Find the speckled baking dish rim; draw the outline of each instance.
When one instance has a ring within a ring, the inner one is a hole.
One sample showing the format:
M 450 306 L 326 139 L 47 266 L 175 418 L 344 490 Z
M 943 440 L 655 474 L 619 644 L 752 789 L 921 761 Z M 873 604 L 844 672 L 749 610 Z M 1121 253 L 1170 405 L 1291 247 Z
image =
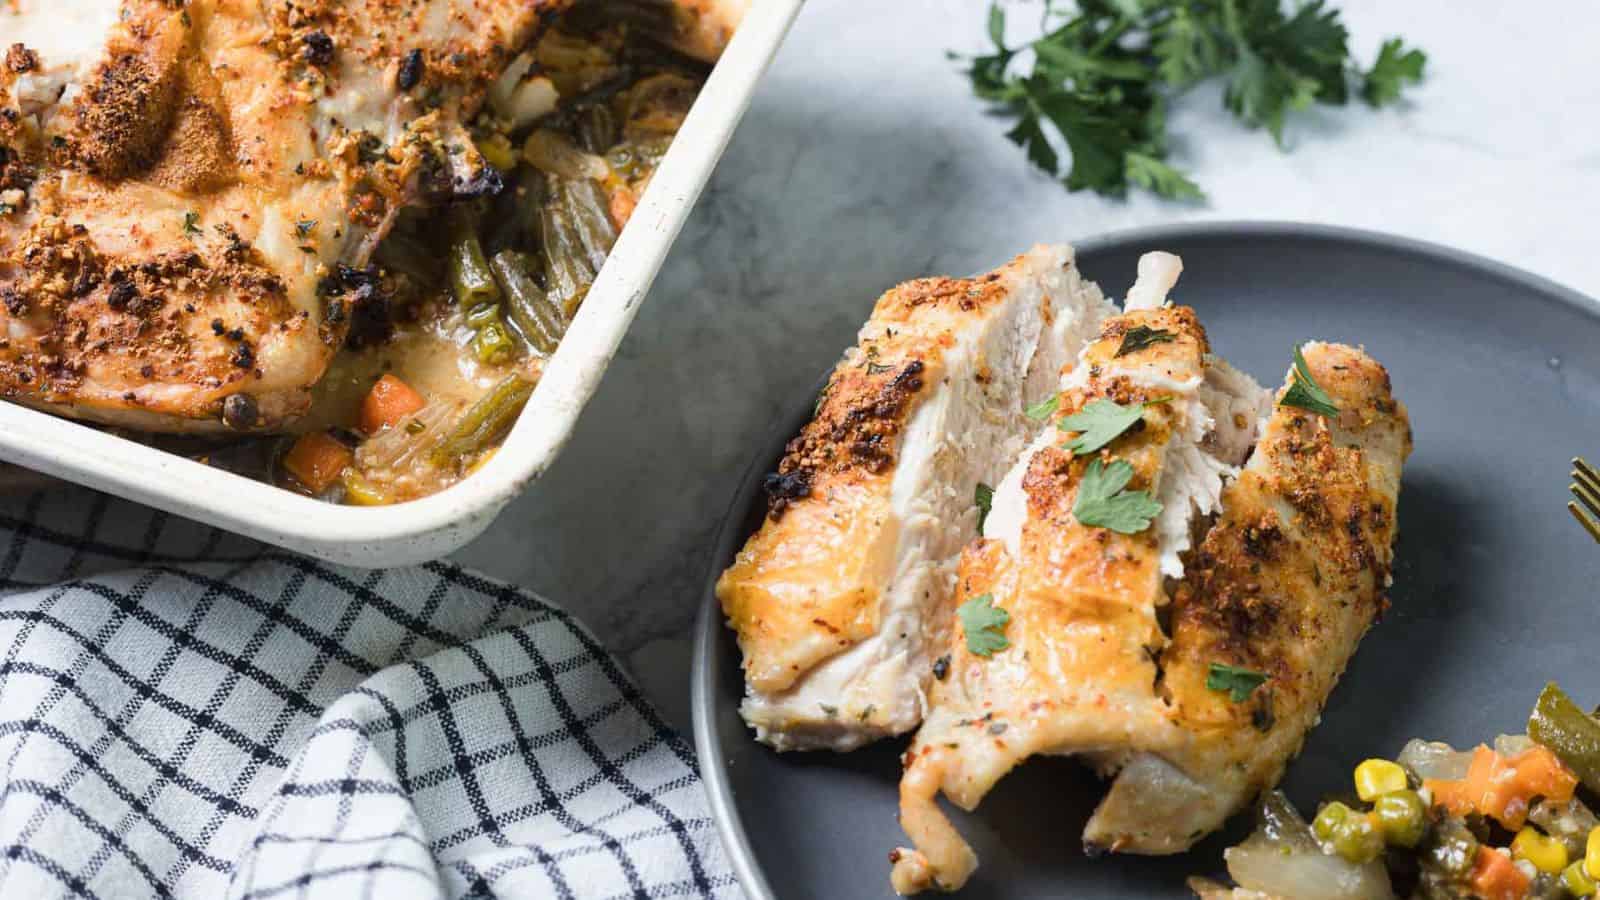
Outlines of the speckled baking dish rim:
M 0 459 L 337 563 L 374 567 L 401 565 L 442 557 L 484 532 L 503 507 L 546 471 L 568 440 L 677 235 L 749 103 L 756 84 L 775 55 L 804 0 L 755 0 L 708 80 L 525 409 L 500 451 L 474 476 L 434 496 L 390 507 L 364 508 L 329 505 L 63 419 L 0 401 Z

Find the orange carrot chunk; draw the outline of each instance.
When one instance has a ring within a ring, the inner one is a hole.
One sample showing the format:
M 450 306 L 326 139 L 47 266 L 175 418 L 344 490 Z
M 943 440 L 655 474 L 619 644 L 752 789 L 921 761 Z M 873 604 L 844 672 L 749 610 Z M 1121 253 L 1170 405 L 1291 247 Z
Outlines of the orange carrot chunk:
M 300 437 L 285 456 L 283 462 L 284 469 L 313 494 L 319 494 L 326 490 L 338 479 L 341 471 L 352 463 L 354 458 L 353 451 L 326 432 L 312 432 Z
M 1482 900 L 1526 900 L 1532 880 L 1514 865 L 1509 857 L 1491 848 L 1480 846 L 1469 881 L 1473 896 Z
M 375 384 L 362 403 L 359 423 L 361 430 L 372 435 L 386 427 L 396 426 L 405 418 L 421 410 L 427 404 L 423 396 L 393 374 L 385 374 Z
M 1557 804 L 1567 803 L 1574 794 L 1578 778 L 1546 747 L 1537 745 L 1507 758 L 1482 745 L 1475 749 L 1467 776 L 1456 780 L 1424 779 L 1424 786 L 1432 792 L 1434 805 L 1444 807 L 1456 816 L 1477 812 L 1494 819 L 1514 832 L 1522 827 L 1534 797 L 1544 797 Z

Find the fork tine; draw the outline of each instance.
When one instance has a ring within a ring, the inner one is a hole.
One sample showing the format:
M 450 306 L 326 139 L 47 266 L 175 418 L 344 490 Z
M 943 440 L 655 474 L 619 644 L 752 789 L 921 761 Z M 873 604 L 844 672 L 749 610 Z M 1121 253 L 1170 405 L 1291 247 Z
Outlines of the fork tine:
M 1593 494 L 1600 496 L 1600 474 L 1583 458 L 1579 457 L 1572 460 L 1573 469 L 1571 476 L 1579 483 L 1586 487 Z
M 1596 542 L 1600 544 L 1600 523 L 1588 517 L 1579 507 L 1578 503 L 1570 500 L 1567 507 L 1572 515 L 1585 529 Z
M 1581 481 L 1570 484 L 1569 489 L 1589 512 L 1593 517 L 1600 518 L 1600 491 L 1593 489 Z

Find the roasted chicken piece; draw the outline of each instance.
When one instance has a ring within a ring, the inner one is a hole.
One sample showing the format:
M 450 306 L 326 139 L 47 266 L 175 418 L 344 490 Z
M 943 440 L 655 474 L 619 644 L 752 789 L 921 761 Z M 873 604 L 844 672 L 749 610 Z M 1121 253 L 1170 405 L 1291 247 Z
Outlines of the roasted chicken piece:
M 1223 483 L 1248 452 L 1268 395 L 1255 384 L 1210 355 L 1205 332 L 1190 308 L 1160 305 L 1178 272 L 1177 258 L 1163 254 L 1146 256 L 1126 313 L 1110 318 L 1067 380 L 1057 404 L 1059 418 L 1104 412 L 1113 403 L 1139 417 L 1106 445 L 1073 453 L 1062 427 L 1048 429 L 1002 481 L 983 535 L 962 553 L 955 603 L 979 603 L 1004 612 L 1004 647 L 976 643 L 965 627 L 953 629 L 926 720 L 905 757 L 906 769 L 901 785 L 901 824 L 917 846 L 896 851 L 892 883 L 900 893 L 961 887 L 976 865 L 976 857 L 937 806 L 938 793 L 971 811 L 1001 777 L 1033 754 L 1121 754 L 1130 750 L 1168 751 L 1183 747 L 1188 737 L 1172 720 L 1159 692 L 1156 660 L 1165 643 L 1157 612 L 1168 602 L 1163 580 L 1179 573 L 1195 518 L 1213 511 Z M 1117 467 L 1126 467 L 1126 490 L 1142 492 L 1162 504 L 1142 526 L 1114 530 L 1080 521 L 1079 496 Z
M 849 749 L 874 739 L 907 731 L 921 721 L 935 657 L 945 643 L 955 558 L 977 527 L 977 485 L 993 485 L 1038 426 L 1023 414 L 1028 405 L 1055 392 L 1061 372 L 1111 309 L 1093 284 L 1080 279 L 1069 247 L 1039 247 L 990 274 L 970 279 L 931 278 L 909 282 L 886 292 L 826 385 L 814 418 L 790 444 L 776 474 L 768 477 L 769 516 L 717 583 L 718 597 L 743 650 L 747 695 L 741 711 L 760 739 L 780 749 Z
M 367 259 L 404 205 L 493 192 L 500 182 L 462 126 L 516 48 L 529 41 L 545 12 L 564 4 L 530 0 L 431 0 L 401 4 L 379 0 L 311 0 L 307 2 L 14 0 L 0 7 L 0 41 L 9 46 L 0 78 L 0 396 L 86 418 L 169 432 L 271 428 L 304 411 L 314 385 L 375 290 Z
M 1170 721 L 1191 738 L 1180 745 L 1132 755 L 1084 832 L 1086 843 L 1120 852 L 1163 854 L 1183 851 L 1276 782 L 1300 747 L 1363 635 L 1386 605 L 1401 469 L 1411 447 L 1408 415 L 1393 395 L 1386 370 L 1358 348 L 1312 342 L 1302 350 L 1312 378 L 1332 399 L 1339 413 L 1328 418 L 1294 406 L 1277 406 L 1243 474 L 1224 491 L 1222 517 L 1209 532 L 1174 596 L 1171 642 L 1161 654 L 1162 694 L 1170 705 Z M 1228 692 L 1208 688 L 1208 679 L 1216 666 L 1235 667 L 1266 678 L 1239 703 Z

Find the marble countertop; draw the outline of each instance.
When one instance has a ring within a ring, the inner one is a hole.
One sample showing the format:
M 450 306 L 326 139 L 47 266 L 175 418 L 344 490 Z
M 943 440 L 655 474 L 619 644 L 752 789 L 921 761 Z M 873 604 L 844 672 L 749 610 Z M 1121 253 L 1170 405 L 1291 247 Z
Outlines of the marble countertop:
M 1179 205 L 1137 195 L 1123 202 L 1069 192 L 1034 171 L 975 100 L 945 50 L 981 48 L 984 2 L 812 0 L 799 19 L 567 449 L 549 473 L 508 509 L 489 533 L 456 555 L 461 562 L 536 590 L 574 612 L 625 662 L 670 721 L 687 730 L 690 636 L 711 543 L 738 478 L 774 421 L 804 401 L 885 288 L 909 277 L 985 270 L 1038 241 L 1072 240 L 1148 224 L 1221 219 L 1272 219 L 1352 225 L 1447 244 L 1514 264 L 1600 298 L 1600 79 L 1595 79 L 1593 48 L 1600 45 L 1600 8 L 1585 0 L 1518 4 L 1437 0 L 1339 2 L 1360 59 L 1369 60 L 1385 37 L 1400 33 L 1428 51 L 1428 80 L 1398 109 L 1375 112 L 1360 105 L 1308 113 L 1291 121 L 1288 153 L 1223 115 L 1216 86 L 1203 86 L 1181 99 L 1171 113 L 1175 158 L 1210 195 L 1207 205 Z M 1133 273 L 1087 273 L 1119 296 Z M 1031 19 L 1038 3 L 1015 6 Z

